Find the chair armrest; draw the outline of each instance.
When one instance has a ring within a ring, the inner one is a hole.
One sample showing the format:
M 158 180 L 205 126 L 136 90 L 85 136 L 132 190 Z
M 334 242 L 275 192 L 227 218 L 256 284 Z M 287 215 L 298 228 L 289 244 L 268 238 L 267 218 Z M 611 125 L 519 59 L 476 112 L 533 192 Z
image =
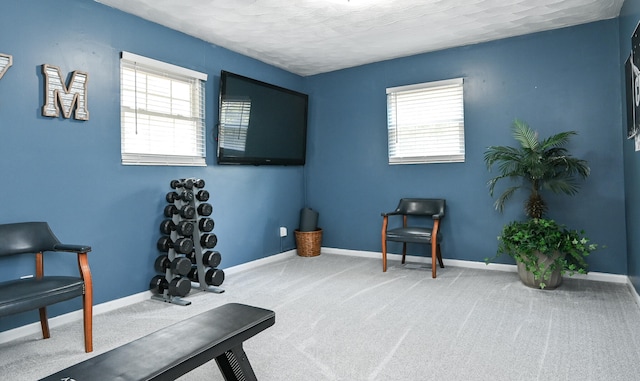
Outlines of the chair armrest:
M 385 217 L 387 216 L 395 215 L 399 215 L 403 214 L 397 211 L 392 211 L 394 212 L 382 213 L 381 212 L 381 216 Z
M 56 244 L 53 247 L 54 252 L 55 251 L 71 252 L 80 253 L 86 253 L 91 251 L 91 246 L 82 245 L 60 244 Z
M 444 215 L 443 213 L 440 213 L 432 215 L 432 217 L 434 220 L 438 220 L 442 218 Z

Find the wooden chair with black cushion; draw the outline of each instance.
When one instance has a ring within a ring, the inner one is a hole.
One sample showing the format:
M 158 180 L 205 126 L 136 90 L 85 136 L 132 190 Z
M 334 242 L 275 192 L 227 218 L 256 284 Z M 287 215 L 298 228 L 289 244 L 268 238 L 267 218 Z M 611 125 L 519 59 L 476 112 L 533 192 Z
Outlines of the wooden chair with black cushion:
M 442 199 L 402 198 L 394 211 L 387 213 L 382 213 L 383 218 L 382 233 L 382 249 L 383 273 L 387 271 L 387 241 L 403 242 L 402 262 L 404 265 L 405 261 L 407 243 L 431 244 L 432 269 L 432 278 L 436 278 L 436 259 L 442 269 L 444 267 L 441 254 L 440 245 L 442 237 L 440 230 L 440 221 L 444 218 L 445 214 L 446 201 Z M 389 216 L 402 216 L 402 227 L 389 228 Z M 425 223 L 421 225 L 417 224 L 419 220 L 430 221 L 429 226 Z
M 39 310 L 42 333 L 45 339 L 50 337 L 46 308 L 49 305 L 82 296 L 85 348 L 86 352 L 92 352 L 92 302 L 93 296 L 91 275 L 87 257 L 87 253 L 91 251 L 91 247 L 86 245 L 76 245 L 62 244 L 53 233 L 46 222 L 24 222 L 21 223 L 0 224 L 0 258 L 5 262 L 4 257 L 24 255 L 31 256 L 35 254 L 35 277 L 0 282 L 0 317 L 37 309 Z M 76 254 L 78 274 L 73 276 L 44 274 L 44 256 L 54 252 L 68 252 Z M 3 267 L 8 266 L 2 262 Z

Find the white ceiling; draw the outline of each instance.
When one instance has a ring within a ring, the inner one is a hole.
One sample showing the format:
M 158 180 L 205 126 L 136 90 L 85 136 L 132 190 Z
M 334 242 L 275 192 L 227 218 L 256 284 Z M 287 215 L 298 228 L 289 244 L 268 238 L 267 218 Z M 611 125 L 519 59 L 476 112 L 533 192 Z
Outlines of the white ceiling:
M 101 3 L 199 38 L 203 40 L 303 76 L 307 76 L 389 59 L 542 31 L 549 30 L 617 17 L 625 0 L 298 0 L 95 0 Z

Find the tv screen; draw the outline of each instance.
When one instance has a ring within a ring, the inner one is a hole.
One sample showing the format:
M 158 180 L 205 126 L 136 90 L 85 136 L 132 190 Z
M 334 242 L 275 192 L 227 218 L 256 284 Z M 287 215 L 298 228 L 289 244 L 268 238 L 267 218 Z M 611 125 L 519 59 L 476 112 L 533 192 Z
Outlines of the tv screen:
M 222 71 L 220 84 L 217 162 L 221 164 L 278 165 L 305 165 L 308 95 L 225 71 Z

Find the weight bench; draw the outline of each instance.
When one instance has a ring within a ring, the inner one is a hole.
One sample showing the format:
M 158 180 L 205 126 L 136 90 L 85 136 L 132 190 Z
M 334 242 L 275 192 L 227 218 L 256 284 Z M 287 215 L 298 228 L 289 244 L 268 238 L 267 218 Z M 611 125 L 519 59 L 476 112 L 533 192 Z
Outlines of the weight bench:
M 257 379 L 242 347 L 243 342 L 275 323 L 275 313 L 269 310 L 237 303 L 230 303 L 205 312 L 89 359 L 42 379 L 52 381 L 68 380 L 81 381 L 106 380 L 138 381 L 145 380 L 174 380 L 201 365 L 215 358 L 219 368 L 227 381 L 256 381 Z

